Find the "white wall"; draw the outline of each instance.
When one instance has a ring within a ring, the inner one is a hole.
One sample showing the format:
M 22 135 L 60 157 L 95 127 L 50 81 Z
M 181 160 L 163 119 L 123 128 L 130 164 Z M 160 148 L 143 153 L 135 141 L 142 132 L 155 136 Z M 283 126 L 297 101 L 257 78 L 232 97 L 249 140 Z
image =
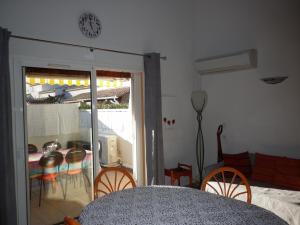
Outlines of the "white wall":
M 300 35 L 299 26 L 299 0 L 229 0 L 225 1 L 205 0 L 194 1 L 169 0 L 161 1 L 132 0 L 122 1 L 95 0 L 77 1 L 66 0 L 62 1 L 29 1 L 2 0 L 0 4 L 0 26 L 8 28 L 14 34 L 123 50 L 139 52 L 160 52 L 168 57 L 168 61 L 162 61 L 162 91 L 164 96 L 174 96 L 178 105 L 174 117 L 176 117 L 176 128 L 164 130 L 166 167 L 174 166 L 178 161 L 194 163 L 195 115 L 190 104 L 190 94 L 192 89 L 200 88 L 200 82 L 192 66 L 193 59 L 237 51 L 249 48 L 257 48 L 259 56 L 259 68 L 255 70 L 203 77 L 202 86 L 208 93 L 209 101 L 204 114 L 204 126 L 207 155 L 206 164 L 216 161 L 216 128 L 219 123 L 225 123 L 223 144 L 225 152 L 237 152 L 243 149 L 300 157 L 299 130 L 299 82 Z M 87 50 L 16 40 L 11 40 L 11 55 L 22 55 L 41 58 L 46 58 L 98 65 L 104 68 L 118 68 L 139 71 L 143 70 L 142 58 L 111 53 L 95 52 L 95 60 L 87 59 Z M 103 32 L 100 38 L 90 41 L 81 35 L 76 22 L 80 14 L 85 11 L 95 12 L 102 22 Z M 258 78 L 275 75 L 288 75 L 289 79 L 285 83 L 275 86 L 266 86 Z
M 27 105 L 27 109 L 26 113 L 27 117 L 27 130 L 28 144 L 33 144 L 39 148 L 37 149 L 41 149 L 46 142 L 53 141 L 57 140 L 63 147 L 67 147 L 67 142 L 73 140 L 82 140 L 81 136 L 89 136 L 91 127 L 91 125 L 82 127 L 80 123 L 80 115 L 77 102 L 72 104 L 37 104 Z M 91 115 L 88 119 L 91 120 Z M 87 141 L 91 140 L 88 137 Z M 82 135 L 80 133 L 81 130 Z
M 194 59 L 228 53 L 255 47 L 258 51 L 258 69 L 231 73 L 202 76 L 202 88 L 208 92 L 208 104 L 204 114 L 203 128 L 205 137 L 206 155 L 206 165 L 215 162 L 217 157 L 217 150 L 216 131 L 219 124 L 224 122 L 223 151 L 229 153 L 237 153 L 245 150 L 256 152 L 300 158 L 300 87 L 300 41 L 300 26 L 299 1 L 293 0 L 288 1 L 282 0 L 229 0 L 225 1 L 209 0 L 200 0 L 197 4 L 195 43 Z M 288 80 L 281 84 L 272 86 L 262 83 L 259 79 L 263 77 L 285 75 L 289 76 Z
M 177 121 L 176 130 L 165 132 L 165 159 L 166 167 L 174 166 L 179 161 L 188 163 L 195 162 L 194 158 L 195 122 L 193 111 L 190 102 L 190 93 L 196 86 L 195 81 L 196 73 L 193 69 L 192 47 L 194 19 L 194 1 L 168 0 L 163 1 L 157 0 L 129 0 L 125 1 L 119 0 L 83 0 L 74 2 L 70 0 L 58 1 L 32 1 L 1 0 L 0 7 L 0 26 L 8 28 L 13 34 L 66 42 L 70 42 L 106 48 L 110 48 L 127 51 L 142 52 L 160 52 L 164 56 L 168 56 L 168 61 L 162 61 L 161 67 L 162 73 L 162 95 L 172 95 L 177 99 L 178 107 L 176 114 Z M 99 65 L 103 68 L 118 68 L 139 71 L 143 71 L 143 62 L 141 57 L 123 55 L 101 52 L 95 52 L 95 60 L 90 60 L 86 57 L 90 51 L 86 50 L 18 40 L 11 40 L 11 54 L 59 60 L 68 60 L 75 62 Z M 79 31 L 77 22 L 80 14 L 86 11 L 91 11 L 99 17 L 103 26 L 103 32 L 100 38 L 93 40 L 86 39 Z
M 132 132 L 132 121 L 131 110 L 127 109 L 114 109 L 116 110 L 108 109 L 107 110 L 98 110 L 98 132 L 99 136 L 104 135 L 112 134 L 117 136 L 117 148 L 120 153 L 121 159 L 123 163 L 126 167 L 133 168 L 133 164 L 132 159 L 133 159 L 132 150 L 133 139 Z

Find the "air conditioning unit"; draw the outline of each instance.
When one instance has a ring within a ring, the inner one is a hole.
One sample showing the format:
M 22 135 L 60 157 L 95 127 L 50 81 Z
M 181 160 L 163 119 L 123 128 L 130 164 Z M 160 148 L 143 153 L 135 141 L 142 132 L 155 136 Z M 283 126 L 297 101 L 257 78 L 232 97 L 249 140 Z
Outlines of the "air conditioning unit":
M 100 148 L 99 152 L 100 162 L 104 164 L 107 164 L 114 163 L 120 160 L 120 155 L 118 151 L 117 144 L 117 136 L 115 135 L 101 135 L 100 137 L 99 135 L 99 140 Z
M 195 66 L 197 71 L 202 75 L 211 74 L 215 73 L 228 72 L 242 70 L 254 68 L 257 68 L 257 50 L 255 49 L 251 49 L 227 55 L 223 55 L 207 58 L 199 59 L 195 60 Z

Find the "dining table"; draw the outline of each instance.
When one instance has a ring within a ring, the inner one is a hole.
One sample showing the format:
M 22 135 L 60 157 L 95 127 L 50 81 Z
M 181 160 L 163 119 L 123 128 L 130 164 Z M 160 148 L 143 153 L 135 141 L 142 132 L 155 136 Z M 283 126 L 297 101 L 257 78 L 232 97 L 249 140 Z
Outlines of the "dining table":
M 260 207 L 237 200 L 228 198 L 210 193 L 191 188 L 171 186 L 144 186 L 111 193 L 95 200 L 88 204 L 82 211 L 79 217 L 79 221 L 81 225 L 287 225 L 286 222 L 271 212 Z
M 28 162 L 29 174 L 30 178 L 32 178 L 39 177 L 42 173 L 42 169 L 40 165 L 39 166 L 39 162 L 41 158 L 44 154 L 42 151 L 41 151 L 34 153 L 30 153 L 28 156 Z M 88 150 L 86 150 L 86 156 L 83 162 L 83 168 L 89 168 L 91 167 L 92 155 L 92 151 Z M 66 163 L 65 158 L 60 166 L 59 171 L 62 173 L 66 172 L 68 168 L 68 164 Z M 58 150 L 56 150 L 63 154 L 64 158 L 65 157 L 67 153 L 72 149 L 70 148 L 62 148 Z M 80 165 L 75 164 L 69 166 L 69 170 L 72 171 L 72 170 L 76 170 L 82 166 Z M 47 173 L 52 173 L 56 172 L 56 168 L 49 168 L 48 170 L 47 168 Z

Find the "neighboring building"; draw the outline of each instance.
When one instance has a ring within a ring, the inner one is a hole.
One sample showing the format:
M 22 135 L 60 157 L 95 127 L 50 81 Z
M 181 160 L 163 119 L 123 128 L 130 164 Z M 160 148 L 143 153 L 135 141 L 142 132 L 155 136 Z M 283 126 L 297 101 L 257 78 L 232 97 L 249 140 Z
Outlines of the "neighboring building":
M 26 98 L 26 102 L 30 104 L 46 104 L 63 103 L 67 103 L 82 102 L 89 103 L 91 100 L 91 95 L 90 91 L 75 95 L 76 96 L 71 96 L 71 94 L 63 89 L 60 94 L 56 91 L 52 91 L 52 90 L 48 92 L 48 96 L 44 95 L 46 97 L 34 98 L 32 94 L 27 94 Z M 119 88 L 113 88 L 97 91 L 97 102 L 99 103 L 103 103 L 105 102 L 115 104 L 127 104 L 129 103 L 130 95 L 130 87 L 123 87 Z M 82 91 L 82 88 L 77 90 Z M 83 89 L 86 90 L 88 89 Z
M 72 85 L 62 84 L 64 85 L 54 84 L 52 85 L 48 83 L 40 84 L 40 80 L 39 76 L 34 78 L 31 78 L 30 83 L 26 83 L 27 96 L 26 97 L 26 102 L 30 104 L 50 104 L 66 102 L 66 103 L 77 102 L 90 102 L 91 94 L 91 90 L 89 86 L 81 85 Z M 131 83 L 130 79 L 122 78 L 106 78 L 102 79 L 97 79 L 97 99 L 98 103 L 108 102 L 114 104 L 125 103 L 129 104 L 130 88 Z M 68 82 L 68 80 L 62 76 L 61 78 L 64 82 Z M 56 82 L 60 82 L 60 80 L 56 78 Z M 83 81 L 78 82 L 82 83 Z
M 97 92 L 97 102 L 100 103 L 107 101 L 111 102 L 112 103 L 129 103 L 130 93 L 130 87 L 124 87 L 120 88 L 114 88 L 98 91 Z M 91 100 L 91 96 L 90 92 L 86 93 L 83 93 L 70 98 L 71 99 L 67 99 L 65 102 L 90 102 Z

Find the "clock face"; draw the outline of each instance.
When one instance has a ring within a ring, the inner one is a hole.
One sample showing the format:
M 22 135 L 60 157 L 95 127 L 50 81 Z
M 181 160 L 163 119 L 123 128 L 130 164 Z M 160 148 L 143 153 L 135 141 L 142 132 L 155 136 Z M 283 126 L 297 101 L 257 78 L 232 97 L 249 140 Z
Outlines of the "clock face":
M 100 21 L 94 14 L 90 13 L 85 13 L 81 15 L 79 19 L 79 27 L 81 31 L 86 37 L 91 38 L 95 38 L 99 36 L 101 32 L 101 25 Z

